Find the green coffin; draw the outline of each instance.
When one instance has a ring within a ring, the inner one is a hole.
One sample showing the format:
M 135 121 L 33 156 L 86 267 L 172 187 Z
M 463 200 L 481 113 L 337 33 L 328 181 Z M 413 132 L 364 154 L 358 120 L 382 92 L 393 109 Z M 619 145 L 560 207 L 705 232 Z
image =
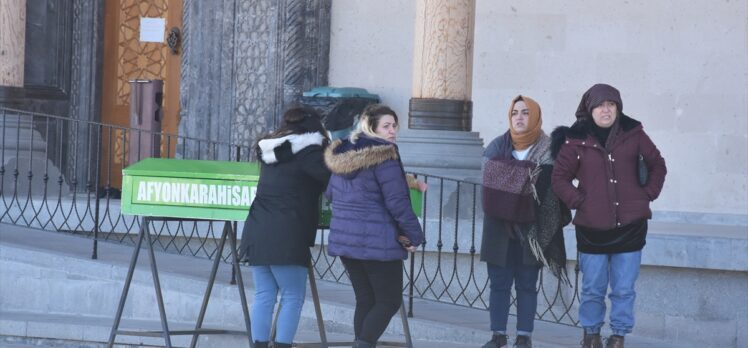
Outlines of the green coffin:
M 219 161 L 147 158 L 123 169 L 121 212 L 127 215 L 132 215 L 216 220 L 245 221 L 255 195 L 260 171 L 258 163 Z M 417 216 L 421 216 L 423 197 L 421 192 L 411 189 L 410 194 L 414 211 Z M 320 212 L 320 226 L 329 226 L 331 215 L 329 204 L 324 200 Z
M 410 188 L 410 195 L 412 207 L 414 212 L 417 217 L 422 217 L 423 193 L 415 189 Z M 323 196 L 321 201 L 320 220 L 319 225 L 321 226 L 328 227 L 331 221 L 332 213 L 329 201 Z
M 122 214 L 149 216 L 219 220 L 242 221 L 246 219 L 251 203 L 254 198 L 259 177 L 259 167 L 257 163 L 151 158 L 147 158 L 123 169 L 123 178 L 121 208 Z

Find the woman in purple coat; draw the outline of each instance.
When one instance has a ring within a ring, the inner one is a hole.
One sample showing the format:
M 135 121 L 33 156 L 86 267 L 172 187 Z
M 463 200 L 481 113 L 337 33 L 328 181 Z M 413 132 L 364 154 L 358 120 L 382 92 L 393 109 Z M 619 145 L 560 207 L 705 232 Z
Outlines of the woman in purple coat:
M 665 162 L 658 149 L 644 131 L 640 122 L 622 113 L 622 101 L 618 90 L 606 84 L 595 84 L 583 96 L 576 113 L 577 121 L 570 127 L 560 127 L 553 132 L 552 153 L 556 161 L 552 176 L 552 189 L 569 208 L 577 210 L 574 219 L 580 268 L 583 274 L 579 316 L 580 324 L 584 329 L 583 348 L 603 348 L 600 333 L 606 311 L 605 298 L 609 285 L 611 290 L 609 296 L 611 304 L 610 323 L 612 334 L 606 346 L 610 348 L 624 348 L 624 335 L 632 331 L 634 324 L 635 281 L 638 277 L 643 247 L 646 241 L 647 221 L 652 215 L 648 204 L 658 197 L 662 189 L 666 173 Z
M 325 152 L 325 160 L 332 173 L 325 196 L 332 202 L 332 215 L 329 238 L 328 255 L 340 257 L 352 283 L 356 299 L 356 305 L 354 317 L 355 347 L 363 348 L 374 347 L 402 302 L 403 274 L 403 260 L 407 258 L 408 251 L 414 252 L 424 239 L 423 231 L 411 207 L 408 184 L 395 142 L 398 128 L 398 119 L 394 111 L 383 105 L 375 104 L 364 108 L 357 129 L 348 139 L 334 141 Z

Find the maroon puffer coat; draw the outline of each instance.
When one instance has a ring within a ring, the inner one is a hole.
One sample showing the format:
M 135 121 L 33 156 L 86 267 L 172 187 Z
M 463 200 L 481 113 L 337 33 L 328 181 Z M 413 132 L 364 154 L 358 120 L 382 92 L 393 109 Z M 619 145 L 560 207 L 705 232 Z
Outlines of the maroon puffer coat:
M 666 173 L 666 164 L 659 151 L 644 131 L 641 123 L 625 115 L 621 115 L 619 131 L 609 153 L 592 134 L 590 121 L 579 121 L 571 127 L 559 127 L 552 134 L 553 141 L 552 152 L 555 157 L 555 164 L 552 176 L 552 188 L 559 198 L 571 209 L 577 209 L 573 224 L 600 230 L 607 230 L 629 224 L 638 220 L 651 218 L 652 214 L 648 204 L 658 197 L 662 189 Z M 643 155 L 648 167 L 648 183 L 643 187 L 638 183 L 637 161 L 639 154 Z M 579 180 L 576 188 L 572 183 L 573 179 Z

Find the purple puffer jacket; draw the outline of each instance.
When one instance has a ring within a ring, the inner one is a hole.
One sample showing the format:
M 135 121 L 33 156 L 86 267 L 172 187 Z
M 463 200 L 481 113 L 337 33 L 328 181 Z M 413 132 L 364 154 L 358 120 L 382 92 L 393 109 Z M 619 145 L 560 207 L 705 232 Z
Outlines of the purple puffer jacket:
M 387 261 L 407 258 L 407 251 L 396 241 L 399 235 L 405 235 L 415 247 L 424 241 L 423 231 L 411 207 L 408 187 L 396 145 L 385 140 L 361 136 L 354 144 L 347 140 L 337 140 L 330 145 L 325 152 L 325 161 L 332 173 L 325 195 L 332 203 L 332 216 L 330 228 L 328 253 L 332 256 L 342 256 L 353 259 Z

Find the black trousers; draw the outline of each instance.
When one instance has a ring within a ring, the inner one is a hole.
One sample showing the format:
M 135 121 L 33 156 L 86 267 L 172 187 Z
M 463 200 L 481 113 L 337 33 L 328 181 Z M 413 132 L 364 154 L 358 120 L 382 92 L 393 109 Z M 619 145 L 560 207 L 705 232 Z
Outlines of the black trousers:
M 376 343 L 384 332 L 391 319 L 398 311 L 402 303 L 403 273 L 403 260 L 383 261 L 359 260 L 341 257 L 344 266 L 348 273 L 355 293 L 356 303 L 354 318 L 354 332 L 357 339 L 372 343 Z

